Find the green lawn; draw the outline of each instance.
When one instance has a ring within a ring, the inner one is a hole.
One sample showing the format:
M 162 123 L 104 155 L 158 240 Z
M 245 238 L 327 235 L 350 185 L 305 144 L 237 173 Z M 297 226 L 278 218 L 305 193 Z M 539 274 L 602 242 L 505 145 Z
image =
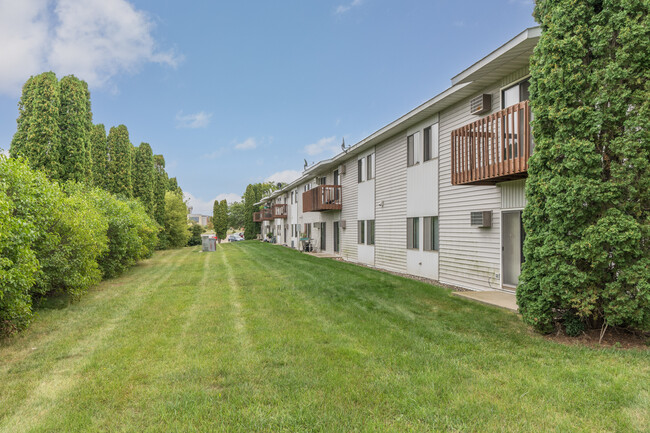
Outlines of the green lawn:
M 560 346 L 531 333 L 515 314 L 452 297 L 448 290 L 341 262 L 314 258 L 282 247 L 254 242 L 220 245 L 216 253 L 199 253 L 196 248 L 162 252 L 120 278 L 104 282 L 77 303 L 66 306 L 64 300 L 50 303 L 26 332 L 0 343 L 0 432 L 47 431 L 179 431 L 303 432 L 312 431 L 502 431 L 559 432 L 648 431 L 650 427 L 650 352 Z

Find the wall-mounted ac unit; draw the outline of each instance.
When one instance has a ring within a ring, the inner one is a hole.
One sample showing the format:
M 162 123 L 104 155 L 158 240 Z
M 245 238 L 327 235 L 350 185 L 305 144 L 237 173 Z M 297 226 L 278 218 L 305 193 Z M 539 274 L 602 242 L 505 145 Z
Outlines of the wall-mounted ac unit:
M 343 163 L 340 167 L 339 171 L 342 175 L 346 174 L 346 165 L 344 164 Z
M 488 228 L 492 227 L 492 211 L 479 211 L 477 212 L 471 212 L 471 225 L 481 228 Z
M 340 228 L 342 229 L 346 229 L 346 220 L 341 220 L 340 223 Z
M 320 228 L 320 222 L 313 222 L 312 224 L 313 228 Z
M 471 99 L 470 104 L 470 113 L 473 115 L 480 115 L 489 112 L 491 109 L 491 94 L 481 94 Z

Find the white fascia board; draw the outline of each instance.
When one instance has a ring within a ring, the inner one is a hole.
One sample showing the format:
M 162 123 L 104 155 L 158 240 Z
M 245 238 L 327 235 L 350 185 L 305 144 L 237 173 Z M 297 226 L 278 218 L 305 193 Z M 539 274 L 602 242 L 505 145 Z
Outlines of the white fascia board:
M 489 54 L 471 66 L 455 76 L 451 78 L 452 85 L 473 81 L 470 77 L 487 66 L 499 61 L 501 57 L 521 44 L 531 39 L 538 39 L 541 35 L 541 27 L 533 27 L 525 30 L 500 47 Z

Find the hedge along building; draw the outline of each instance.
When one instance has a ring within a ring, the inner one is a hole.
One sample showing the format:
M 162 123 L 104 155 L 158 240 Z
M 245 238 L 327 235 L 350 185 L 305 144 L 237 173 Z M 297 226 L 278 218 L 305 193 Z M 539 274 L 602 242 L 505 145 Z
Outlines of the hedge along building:
M 334 253 L 347 260 L 390 270 L 431 278 L 444 283 L 474 290 L 515 290 L 522 262 L 522 246 L 524 235 L 521 223 L 521 212 L 525 205 L 524 189 L 528 158 L 534 146 L 530 131 L 527 81 L 529 60 L 540 35 L 540 28 L 529 28 L 454 77 L 450 88 L 332 158 L 307 167 L 300 178 L 262 200 L 262 204 L 270 208 L 280 200 L 287 204 L 287 215 L 281 230 L 287 229 L 289 234 L 277 238 L 285 245 L 302 248 L 301 236 L 308 237 L 316 250 Z

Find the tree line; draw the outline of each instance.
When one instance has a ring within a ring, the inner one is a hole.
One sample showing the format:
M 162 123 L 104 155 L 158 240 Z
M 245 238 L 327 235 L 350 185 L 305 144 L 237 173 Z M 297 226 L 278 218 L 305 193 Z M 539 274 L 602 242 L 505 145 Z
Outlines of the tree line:
M 111 127 L 107 135 L 103 124 L 93 125 L 89 90 L 86 83 L 71 75 L 58 80 L 54 73 L 47 72 L 32 77 L 25 83 L 19 105 L 17 128 L 9 150 L 10 158 L 0 154 L 0 334 L 9 334 L 26 326 L 32 318 L 34 302 L 56 293 L 65 293 L 76 299 L 102 279 L 116 276 L 140 260 L 151 256 L 155 249 L 185 246 L 188 240 L 187 208 L 182 198 L 182 192 L 175 178 L 168 178 L 163 155 L 154 155 L 150 145 L 143 142 L 137 147 L 130 143 L 127 126 Z

